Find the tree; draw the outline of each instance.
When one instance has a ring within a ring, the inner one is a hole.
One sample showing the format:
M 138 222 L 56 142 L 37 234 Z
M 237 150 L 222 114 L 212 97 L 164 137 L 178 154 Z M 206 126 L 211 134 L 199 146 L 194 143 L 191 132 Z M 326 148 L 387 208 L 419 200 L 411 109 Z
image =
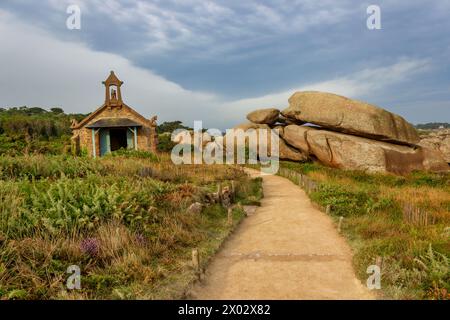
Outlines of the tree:
M 28 108 L 26 107 L 21 107 L 20 110 L 23 111 L 24 114 L 31 115 L 38 115 L 47 113 L 48 112 L 44 109 L 39 107 L 32 107 Z
M 418 124 L 417 123 L 416 128 L 426 130 L 443 128 L 450 128 L 450 124 L 448 123 L 444 123 L 434 122 L 432 123 Z
M 63 114 L 64 112 L 64 110 L 63 109 L 58 107 L 53 107 L 55 108 L 51 108 L 50 111 L 55 114 Z
M 167 132 L 171 133 L 177 129 L 182 129 L 191 130 L 191 128 L 184 126 L 181 121 L 173 121 L 171 122 L 165 122 L 158 126 L 157 127 L 157 133 L 159 133 L 159 134 Z

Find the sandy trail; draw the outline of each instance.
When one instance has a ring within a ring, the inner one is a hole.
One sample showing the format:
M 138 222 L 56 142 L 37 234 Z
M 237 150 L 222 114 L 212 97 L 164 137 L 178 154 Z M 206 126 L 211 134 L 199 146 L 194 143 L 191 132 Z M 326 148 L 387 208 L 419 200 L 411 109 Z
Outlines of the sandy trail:
M 374 297 L 356 277 L 351 262 L 352 256 L 350 248 L 334 227 L 331 218 L 314 207 L 303 190 L 285 178 L 269 175 L 262 175 L 263 179 L 264 198 L 261 206 L 252 215 L 245 219 L 227 241 L 208 267 L 205 280 L 195 286 L 190 293 L 193 299 L 373 299 Z M 258 171 L 248 170 L 254 176 L 259 175 Z

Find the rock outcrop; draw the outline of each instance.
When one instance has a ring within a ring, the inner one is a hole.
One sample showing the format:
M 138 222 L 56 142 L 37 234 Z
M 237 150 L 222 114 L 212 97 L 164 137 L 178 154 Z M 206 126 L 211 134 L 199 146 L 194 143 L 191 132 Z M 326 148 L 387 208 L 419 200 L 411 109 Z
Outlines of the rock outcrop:
M 237 133 L 240 128 L 244 132 L 250 133 L 246 130 L 252 129 L 255 130 L 255 135 L 258 142 L 258 153 L 263 147 L 268 153 L 261 156 L 271 156 L 271 132 L 275 135 L 278 140 L 279 144 L 279 159 L 283 160 L 300 161 L 305 161 L 309 158 L 301 151 L 294 148 L 290 146 L 282 139 L 278 139 L 278 135 L 283 128 L 282 126 L 275 127 L 276 130 L 272 130 L 268 125 L 264 124 L 245 123 L 234 127 L 233 130 L 233 134 Z M 226 149 L 226 144 L 228 139 L 235 138 L 234 142 L 235 146 L 239 146 L 242 142 L 248 145 L 248 135 L 247 135 L 241 139 L 238 139 L 229 135 L 231 134 L 226 134 L 223 140 L 224 146 Z M 264 132 L 266 139 L 264 140 L 260 135 Z
M 295 147 L 300 149 L 307 154 L 312 155 L 323 164 L 329 166 L 343 169 L 360 170 L 368 172 L 389 172 L 397 174 L 404 174 L 409 173 L 415 170 L 422 170 L 441 171 L 448 170 L 448 166 L 443 159 L 437 152 L 421 147 L 412 148 L 412 147 L 373 140 L 366 138 L 309 127 L 295 126 L 289 126 L 285 128 L 283 137 L 289 143 L 295 143 Z
M 252 112 L 247 115 L 247 119 L 253 123 L 260 124 L 266 124 L 271 125 L 276 123 L 279 117 L 280 111 L 277 109 L 273 108 L 270 108 L 266 109 L 259 109 Z
M 308 160 L 308 158 L 306 154 L 300 150 L 297 150 L 287 145 L 283 139 L 279 139 L 279 159 L 284 160 L 298 161 L 301 162 Z
M 423 137 L 418 146 L 419 137 L 414 127 L 401 117 L 375 106 L 329 93 L 313 92 L 297 92 L 289 100 L 289 107 L 283 111 L 280 117 L 276 109 L 265 109 L 250 113 L 247 117 L 251 122 L 239 125 L 234 128 L 243 130 L 254 129 L 258 135 L 263 131 L 276 130 L 279 141 L 280 160 L 301 161 L 314 160 L 328 166 L 342 169 L 359 170 L 370 172 L 388 172 L 398 174 L 406 174 L 416 170 L 445 171 L 449 170 L 450 154 L 450 132 L 438 135 L 430 135 Z M 267 143 L 270 151 L 270 140 Z
M 307 154 L 310 154 L 310 148 L 307 141 L 307 131 L 313 129 L 312 127 L 308 126 L 289 125 L 284 128 L 282 133 L 280 134 L 283 139 L 290 145 L 302 151 Z
M 401 117 L 385 110 L 370 104 L 329 93 L 310 91 L 304 92 L 296 92 L 289 100 L 289 107 L 281 112 L 287 118 L 314 124 L 335 131 L 366 137 L 373 139 L 411 145 L 419 143 L 419 137 L 414 127 Z
M 419 144 L 430 149 L 441 152 L 443 155 L 446 162 L 450 164 L 450 129 L 440 129 L 438 130 L 434 130 L 428 133 L 424 133 L 420 135 L 421 139 Z

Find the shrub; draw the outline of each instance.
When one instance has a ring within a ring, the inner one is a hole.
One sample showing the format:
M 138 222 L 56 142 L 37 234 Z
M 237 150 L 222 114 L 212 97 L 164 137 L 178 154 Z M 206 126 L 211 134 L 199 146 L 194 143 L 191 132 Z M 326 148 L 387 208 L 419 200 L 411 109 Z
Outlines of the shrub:
M 422 284 L 426 288 L 438 288 L 445 289 L 445 293 L 446 292 L 450 293 L 450 262 L 449 258 L 445 255 L 441 253 L 435 251 L 430 244 L 426 253 L 414 259 L 414 261 L 418 264 L 419 268 L 425 272 L 426 276 Z
M 171 151 L 176 144 L 171 140 L 171 135 L 169 134 L 159 134 L 158 137 L 158 145 L 157 147 L 159 151 L 164 152 L 171 152 Z
M 371 201 L 369 196 L 366 192 L 358 190 L 354 191 L 339 185 L 324 183 L 326 184 L 321 184 L 317 190 L 310 195 L 312 199 L 323 206 L 331 205 L 333 213 L 339 216 L 359 215 L 367 213 L 367 204 Z

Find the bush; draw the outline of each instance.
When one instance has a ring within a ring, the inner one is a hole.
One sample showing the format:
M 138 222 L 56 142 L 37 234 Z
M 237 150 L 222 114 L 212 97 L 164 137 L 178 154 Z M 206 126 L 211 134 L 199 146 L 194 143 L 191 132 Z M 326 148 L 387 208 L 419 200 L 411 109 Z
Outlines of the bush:
M 367 213 L 367 204 L 369 203 L 370 199 L 369 195 L 363 191 L 356 191 L 350 190 L 339 185 L 329 184 L 320 184 L 318 190 L 311 194 L 311 199 L 325 207 L 329 204 L 332 208 L 332 212 L 338 216 L 361 215 Z
M 22 107 L 16 108 L 4 109 L 0 114 L 0 155 L 18 155 L 34 153 L 47 154 L 61 154 L 70 144 L 71 129 L 70 128 L 70 120 L 73 118 L 80 120 L 86 115 L 76 114 L 66 115 L 61 108 L 52 108 L 50 112 L 40 108 L 33 108 Z
M 164 152 L 171 152 L 173 148 L 176 144 L 175 143 L 171 141 L 171 135 L 169 134 L 160 134 L 158 137 L 158 145 L 157 147 L 159 151 Z
M 433 288 L 434 290 L 429 291 L 428 294 L 435 292 L 438 288 L 437 292 L 443 292 L 449 293 L 449 296 L 445 297 L 438 296 L 438 298 L 450 299 L 450 259 L 445 255 L 435 251 L 430 244 L 428 249 L 426 253 L 420 256 L 414 260 L 418 265 L 421 270 L 426 274 L 426 278 L 423 282 L 423 286 L 426 288 Z

